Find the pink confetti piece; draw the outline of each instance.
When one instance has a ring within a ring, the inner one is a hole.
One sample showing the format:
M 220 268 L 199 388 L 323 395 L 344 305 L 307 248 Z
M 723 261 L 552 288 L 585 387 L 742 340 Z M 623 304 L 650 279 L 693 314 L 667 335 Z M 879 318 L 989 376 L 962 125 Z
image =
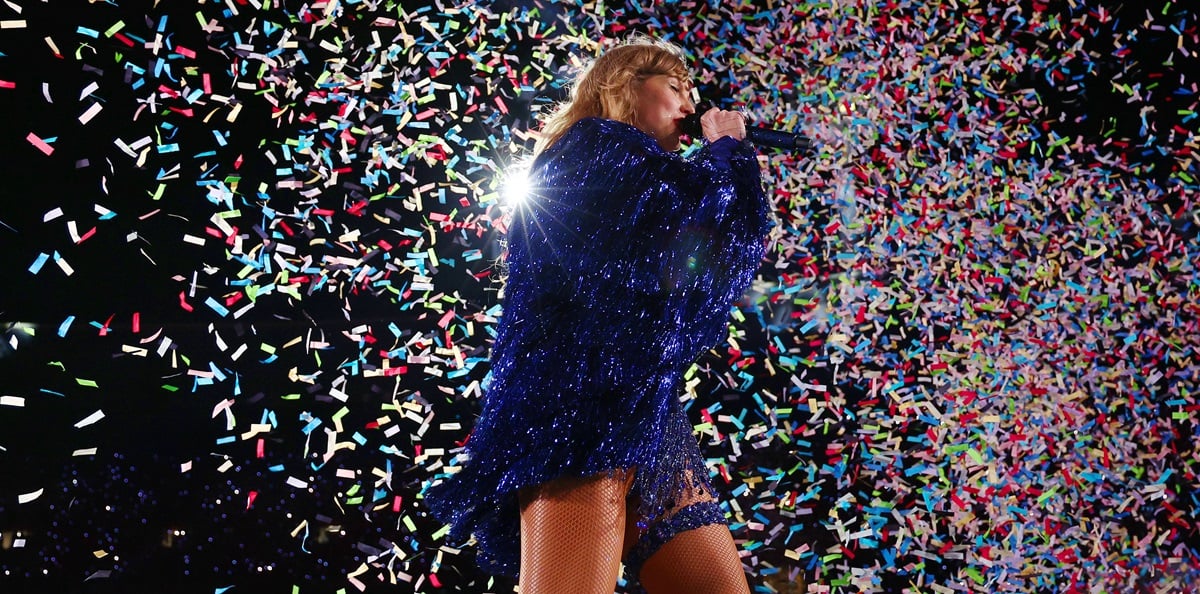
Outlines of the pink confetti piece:
M 30 132 L 26 137 L 26 140 L 36 148 L 46 155 L 49 156 L 53 154 L 54 148 L 34 133 Z

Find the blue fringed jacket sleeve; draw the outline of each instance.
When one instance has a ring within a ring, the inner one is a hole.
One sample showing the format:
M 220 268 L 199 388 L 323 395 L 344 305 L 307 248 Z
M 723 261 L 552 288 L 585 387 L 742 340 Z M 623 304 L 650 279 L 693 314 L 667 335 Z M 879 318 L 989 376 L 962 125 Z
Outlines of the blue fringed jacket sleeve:
M 529 304 L 543 304 L 549 293 L 570 295 L 573 306 L 586 308 L 597 319 L 619 314 L 648 319 L 665 315 L 678 342 L 675 356 L 690 359 L 721 340 L 730 304 L 746 289 L 762 257 L 767 226 L 767 207 L 754 150 L 728 137 L 703 148 L 688 161 L 660 148 L 653 140 L 630 126 L 609 120 L 587 119 L 578 124 L 535 162 L 532 176 L 538 189 L 529 206 L 517 214 L 510 236 L 512 282 L 506 313 L 539 315 L 545 311 L 522 312 L 518 298 L 530 297 Z M 651 336 L 663 330 L 647 323 L 642 329 Z

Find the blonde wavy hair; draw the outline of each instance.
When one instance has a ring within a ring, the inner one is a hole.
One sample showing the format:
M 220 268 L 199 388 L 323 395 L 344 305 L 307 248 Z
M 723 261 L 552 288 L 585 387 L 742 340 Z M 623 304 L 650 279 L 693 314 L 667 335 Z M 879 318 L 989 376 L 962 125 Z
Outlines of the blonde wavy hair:
M 554 144 L 573 124 L 587 117 L 600 117 L 619 121 L 636 126 L 636 112 L 637 94 L 641 82 L 653 75 L 674 76 L 690 86 L 691 76 L 686 64 L 684 53 L 677 45 L 639 34 L 605 51 L 582 70 L 576 79 L 568 101 L 559 105 L 545 120 L 534 148 L 535 156 Z

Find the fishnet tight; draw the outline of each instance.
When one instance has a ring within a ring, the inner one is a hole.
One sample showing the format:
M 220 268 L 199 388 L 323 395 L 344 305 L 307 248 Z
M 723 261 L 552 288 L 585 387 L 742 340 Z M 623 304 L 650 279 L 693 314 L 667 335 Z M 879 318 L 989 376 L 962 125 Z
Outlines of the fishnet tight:
M 725 524 L 710 524 L 680 533 L 665 544 L 645 562 L 639 576 L 640 582 L 649 594 L 749 594 L 748 583 L 729 529 Z
M 634 505 L 626 501 L 635 472 L 631 471 L 587 477 L 567 477 L 524 489 L 519 494 L 521 513 L 521 565 L 519 584 L 521 594 L 612 594 L 620 568 L 620 562 L 638 538 Z M 661 547 L 643 565 L 639 579 L 649 594 L 749 594 L 746 578 L 728 527 L 718 524 L 681 532 Z M 703 490 L 687 489 L 666 516 L 694 503 L 712 500 L 712 496 Z M 691 485 L 690 475 L 683 482 Z
M 749 594 L 748 583 L 729 529 L 725 524 L 712 524 L 679 533 L 664 544 L 645 561 L 638 576 L 642 586 L 649 594 Z M 714 495 L 703 489 L 695 487 L 691 471 L 685 471 L 676 500 L 659 521 L 667 521 L 680 511 L 694 504 L 715 501 Z
M 573 477 L 562 478 L 520 491 L 521 521 L 521 552 L 519 585 L 521 594 L 612 594 L 620 568 L 620 558 L 626 525 L 626 498 L 634 472 L 626 472 L 577 478 Z

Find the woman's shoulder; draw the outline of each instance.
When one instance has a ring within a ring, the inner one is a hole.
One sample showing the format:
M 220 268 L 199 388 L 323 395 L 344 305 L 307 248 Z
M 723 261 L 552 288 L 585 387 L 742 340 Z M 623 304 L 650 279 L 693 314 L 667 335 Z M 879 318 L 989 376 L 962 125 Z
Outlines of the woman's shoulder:
M 666 153 L 652 137 L 634 126 L 615 120 L 597 117 L 586 117 L 573 124 L 556 144 L 566 148 L 585 146 L 601 150 L 620 146 L 630 149 L 645 149 L 655 153 Z
M 568 134 L 572 132 L 586 132 L 596 134 L 631 135 L 634 132 L 639 131 L 633 126 L 619 121 L 606 118 L 590 116 L 582 118 L 574 124 L 568 129 Z
M 572 124 L 562 136 L 550 146 L 534 157 L 530 173 L 540 179 L 559 177 L 565 175 L 578 180 L 586 178 L 592 180 L 611 179 L 614 174 L 623 174 L 631 168 L 639 169 L 642 175 L 650 175 L 675 165 L 680 157 L 664 150 L 653 138 L 631 125 L 611 119 L 588 117 Z

